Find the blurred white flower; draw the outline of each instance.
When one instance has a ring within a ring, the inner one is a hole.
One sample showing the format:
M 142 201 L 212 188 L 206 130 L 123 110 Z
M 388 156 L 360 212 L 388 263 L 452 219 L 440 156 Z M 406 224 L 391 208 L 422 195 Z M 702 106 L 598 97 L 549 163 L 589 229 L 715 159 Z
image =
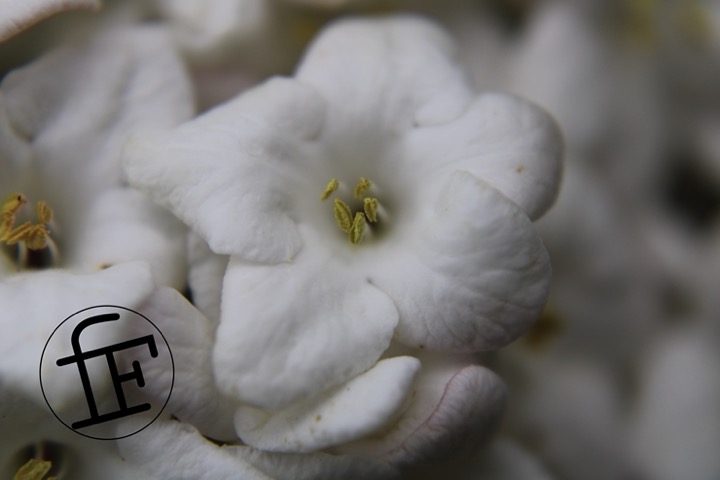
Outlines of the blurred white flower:
M 31 64 L 7 75 L 2 82 L 0 101 L 0 193 L 3 203 L 3 244 L 0 250 L 5 272 L 40 267 L 66 267 L 91 270 L 130 260 L 144 260 L 150 263 L 159 282 L 180 287 L 184 284 L 184 226 L 138 192 L 126 187 L 120 167 L 120 150 L 132 131 L 168 128 L 191 115 L 191 98 L 183 68 L 162 30 L 150 27 L 110 29 L 76 45 L 62 47 Z M 33 214 L 31 206 L 44 201 L 45 215 Z M 50 247 L 43 250 L 43 239 Z
M 76 10 L 98 10 L 101 5 L 101 0 L 3 0 L 0 4 L 0 41 L 4 41 L 31 26 L 51 16 L 65 11 Z
M 680 478 L 691 480 L 717 478 L 720 474 L 720 459 L 717 454 L 717 447 L 720 443 L 720 378 L 717 373 L 720 366 L 717 331 L 692 327 L 669 330 L 654 340 L 641 359 L 639 391 L 633 411 L 631 438 L 641 472 L 649 478 L 664 480 Z
M 137 309 L 154 293 L 155 286 L 147 266 L 138 261 L 109 268 L 99 272 L 79 274 L 58 270 L 17 274 L 0 281 L 0 304 L 4 307 L 0 322 L 3 333 L 0 337 L 0 478 L 12 478 L 16 471 L 31 458 L 42 459 L 52 462 L 51 473 L 62 478 L 92 479 L 99 478 L 138 478 L 139 470 L 121 459 L 113 442 L 86 438 L 62 425 L 45 404 L 38 374 L 38 366 L 46 342 L 60 322 L 71 314 L 92 305 L 115 304 Z M 79 385 L 69 385 L 55 390 L 54 405 L 60 415 L 87 407 L 83 390 Z M 109 379 L 105 385 L 94 385 L 96 398 L 100 398 L 101 392 L 113 388 Z M 67 354 L 72 352 L 68 341 Z

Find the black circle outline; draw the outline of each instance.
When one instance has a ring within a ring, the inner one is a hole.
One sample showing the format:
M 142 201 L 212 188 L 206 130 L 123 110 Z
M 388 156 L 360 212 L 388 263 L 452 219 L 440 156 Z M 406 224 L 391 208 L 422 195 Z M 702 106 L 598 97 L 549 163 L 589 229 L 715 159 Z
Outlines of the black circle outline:
M 129 308 L 116 305 L 98 305 L 82 309 L 68 316 L 55 328 L 46 342 L 40 357 L 39 370 L 39 379 L 42 395 L 48 407 L 57 420 L 69 429 L 82 436 L 96 440 L 111 441 L 127 438 L 140 432 L 152 424 L 161 415 L 168 403 L 174 387 L 175 371 L 174 358 L 169 343 L 159 328 L 150 320 L 142 314 Z M 42 380 L 42 368 L 45 352 L 50 341 L 61 326 L 73 317 L 86 311 L 97 308 L 115 308 L 131 312 L 141 317 L 151 324 L 156 331 L 161 335 L 170 355 L 172 370 L 172 377 L 170 389 L 165 402 L 156 416 L 147 424 L 138 430 L 124 436 L 107 438 L 97 437 L 82 433 L 68 425 L 56 414 L 49 402 L 45 393 Z

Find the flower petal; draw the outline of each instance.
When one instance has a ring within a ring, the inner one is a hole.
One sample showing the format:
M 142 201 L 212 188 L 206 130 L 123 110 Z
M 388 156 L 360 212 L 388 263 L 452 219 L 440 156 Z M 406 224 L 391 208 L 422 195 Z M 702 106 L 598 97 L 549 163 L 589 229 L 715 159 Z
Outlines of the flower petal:
M 43 20 L 51 16 L 65 11 L 76 10 L 99 10 L 101 4 L 101 0 L 3 0 L 0 4 L 0 41 L 4 41 L 18 33 Z
M 188 232 L 188 260 L 189 264 L 188 281 L 193 304 L 210 320 L 215 328 L 219 322 L 223 279 L 230 258 L 225 255 L 218 255 L 212 252 L 206 242 L 193 232 Z
M 167 371 L 155 368 L 160 364 L 150 362 L 142 367 L 145 380 L 144 392 L 164 402 L 169 388 L 173 390 L 165 410 L 181 420 L 192 423 L 205 435 L 217 440 L 233 440 L 237 438 L 233 426 L 233 417 L 237 403 L 223 396 L 218 390 L 213 374 L 211 360 L 211 351 L 214 331 L 213 324 L 209 321 L 178 292 L 169 288 L 160 288 L 138 309 L 158 327 L 170 347 L 175 369 L 174 384 L 168 385 Z M 162 343 L 157 346 L 160 351 L 168 347 Z
M 180 218 L 207 241 L 214 252 L 220 254 L 235 254 L 253 262 L 276 263 L 292 259 L 303 245 L 290 214 L 299 178 L 303 179 L 310 158 L 304 145 L 316 135 L 323 118 L 323 104 L 312 90 L 292 80 L 275 78 L 228 103 L 205 114 L 162 137 L 137 139 L 127 149 L 125 164 L 131 182 L 144 190 L 154 199 L 167 206 Z
M 316 87 L 333 108 L 328 110 L 328 118 L 323 131 L 323 142 L 343 142 L 342 149 L 358 147 L 363 151 L 372 146 L 366 139 L 393 136 L 416 125 L 451 121 L 466 108 L 473 96 L 470 82 L 455 58 L 456 54 L 452 40 L 446 33 L 434 24 L 417 16 L 408 15 L 373 19 L 349 19 L 335 22 L 320 33 L 308 51 L 296 74 L 298 80 Z M 346 142 L 356 142 L 348 147 Z
M 10 381 L 14 381 L 28 394 L 40 400 L 41 394 L 38 373 L 38 365 L 46 343 L 55 329 L 64 319 L 82 309 L 94 306 L 111 304 L 133 308 L 140 304 L 155 288 L 149 269 L 144 263 L 134 262 L 121 265 L 91 274 L 73 274 L 63 271 L 47 271 L 12 275 L 0 283 L 0 303 L 3 307 L 3 313 L 0 317 L 0 327 L 8 334 L 0 336 L 0 374 Z M 73 386 L 62 390 L 67 396 L 67 402 L 59 397 L 57 404 L 70 404 L 83 393 Z M 95 335 L 103 335 L 102 329 L 91 329 L 83 335 L 90 343 Z M 73 353 L 68 344 L 64 352 L 47 352 L 55 358 L 59 358 Z M 105 344 L 113 344 L 112 339 Z
M 386 427 L 384 436 L 351 443 L 340 448 L 341 452 L 377 456 L 400 468 L 407 468 L 416 465 L 439 460 L 477 446 L 488 439 L 496 430 L 504 406 L 505 390 L 503 382 L 493 372 L 479 365 L 468 365 L 460 360 L 434 354 L 424 354 L 423 368 L 413 388 L 410 405 L 393 426 Z
M 158 478 L 184 480 L 234 480 L 240 478 L 244 480 L 270 480 L 270 478 L 237 456 L 226 453 L 225 449 L 221 448 L 205 439 L 191 425 L 159 419 L 145 429 L 132 436 L 118 440 L 120 452 L 126 460 Z
M 393 299 L 400 313 L 400 320 L 396 333 L 396 339 L 413 347 L 467 352 L 496 349 L 510 342 L 526 331 L 539 315 L 544 305 L 549 287 L 551 271 L 548 255 L 529 218 L 512 202 L 482 181 L 465 172 L 457 172 L 448 179 L 433 211 L 420 221 L 425 227 L 417 228 L 424 233 L 404 240 L 409 244 L 393 257 L 388 259 L 370 275 L 371 281 Z
M 378 362 L 374 367 L 345 384 L 316 398 L 300 401 L 281 411 L 271 414 L 250 407 L 238 409 L 235 424 L 239 435 L 245 443 L 265 451 L 292 452 L 305 453 L 327 448 L 372 434 L 380 429 L 394 417 L 407 398 L 413 381 L 420 368 L 420 362 L 412 357 L 396 357 Z
M 563 141 L 559 130 L 552 117 L 537 107 L 525 101 L 503 94 L 483 94 L 478 96 L 464 114 L 454 121 L 430 128 L 420 128 L 411 133 L 406 142 L 407 156 L 425 160 L 424 164 L 418 165 L 417 175 L 421 178 L 436 176 L 438 167 L 467 171 L 487 182 L 521 207 L 533 220 L 539 218 L 554 202 L 559 190 L 563 151 Z
M 153 203 L 139 192 L 128 188 L 117 188 L 106 191 L 90 205 L 76 241 L 70 244 L 65 254 L 65 261 L 71 265 L 85 265 L 92 269 L 135 260 L 143 260 L 150 265 L 154 278 L 162 285 L 167 285 L 177 288 L 183 288 L 186 282 L 185 245 L 186 227 L 168 212 Z
M 214 353 L 215 372 L 222 389 L 229 395 L 252 405 L 269 410 L 281 409 L 300 399 L 310 397 L 346 381 L 372 366 L 388 346 L 397 322 L 397 311 L 387 296 L 361 278 L 349 278 L 342 265 L 316 256 L 328 254 L 318 247 L 303 250 L 294 263 L 271 266 L 247 265 L 232 257 L 224 280 L 222 312 Z

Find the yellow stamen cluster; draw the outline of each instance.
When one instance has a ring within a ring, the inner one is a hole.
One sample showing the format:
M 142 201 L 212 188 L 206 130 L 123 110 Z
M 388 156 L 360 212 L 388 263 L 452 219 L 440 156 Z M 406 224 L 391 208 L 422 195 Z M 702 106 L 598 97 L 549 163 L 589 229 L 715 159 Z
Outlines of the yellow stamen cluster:
M 378 220 L 379 203 L 376 197 L 363 197 L 365 193 L 369 191 L 372 186 L 372 182 L 364 177 L 361 177 L 353 190 L 354 197 L 358 200 L 363 199 L 363 207 L 362 211 L 353 212 L 349 205 L 339 198 L 335 198 L 333 202 L 333 212 L 337 225 L 343 232 L 348 234 L 348 238 L 352 245 L 358 245 L 362 240 L 368 223 L 376 223 Z M 327 184 L 321 196 L 321 200 L 325 201 L 338 190 L 340 183 L 337 179 L 333 178 Z
M 27 221 L 15 227 L 17 213 L 27 202 L 26 196 L 20 193 L 14 193 L 5 200 L 0 211 L 0 243 L 4 243 L 7 245 L 22 244 L 30 250 L 41 250 L 48 247 L 51 241 L 48 226 L 53 220 L 53 213 L 50 207 L 44 201 L 37 201 L 36 208 L 37 223 Z
M 38 459 L 31 459 L 18 470 L 14 476 L 14 480 L 43 480 L 52 467 L 52 463 L 49 461 Z M 48 477 L 48 480 L 53 480 L 57 477 Z

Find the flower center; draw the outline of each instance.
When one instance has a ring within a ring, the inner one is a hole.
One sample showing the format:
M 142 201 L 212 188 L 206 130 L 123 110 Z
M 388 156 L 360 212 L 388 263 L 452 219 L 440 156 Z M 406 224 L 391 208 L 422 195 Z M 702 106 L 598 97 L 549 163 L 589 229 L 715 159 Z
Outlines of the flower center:
M 373 225 L 377 225 L 379 221 L 379 215 L 383 210 L 377 198 L 373 196 L 366 196 L 373 188 L 373 183 L 365 177 L 360 177 L 353 190 L 352 195 L 353 199 L 348 203 L 337 197 L 333 201 L 333 214 L 338 228 L 347 235 L 351 244 L 356 245 L 360 244 L 368 231 Z M 344 193 L 345 187 L 338 179 L 332 178 L 327 184 L 321 196 L 321 201 L 325 201 L 338 192 Z
M 17 225 L 18 216 L 21 210 L 28 202 L 27 197 L 21 193 L 13 193 L 5 199 L 0 209 L 0 245 L 7 249 L 15 249 L 14 255 L 18 269 L 29 268 L 40 268 L 56 264 L 59 257 L 58 249 L 50 234 L 49 226 L 53 224 L 54 211 L 43 201 L 37 201 L 36 206 L 36 221 L 26 221 Z

